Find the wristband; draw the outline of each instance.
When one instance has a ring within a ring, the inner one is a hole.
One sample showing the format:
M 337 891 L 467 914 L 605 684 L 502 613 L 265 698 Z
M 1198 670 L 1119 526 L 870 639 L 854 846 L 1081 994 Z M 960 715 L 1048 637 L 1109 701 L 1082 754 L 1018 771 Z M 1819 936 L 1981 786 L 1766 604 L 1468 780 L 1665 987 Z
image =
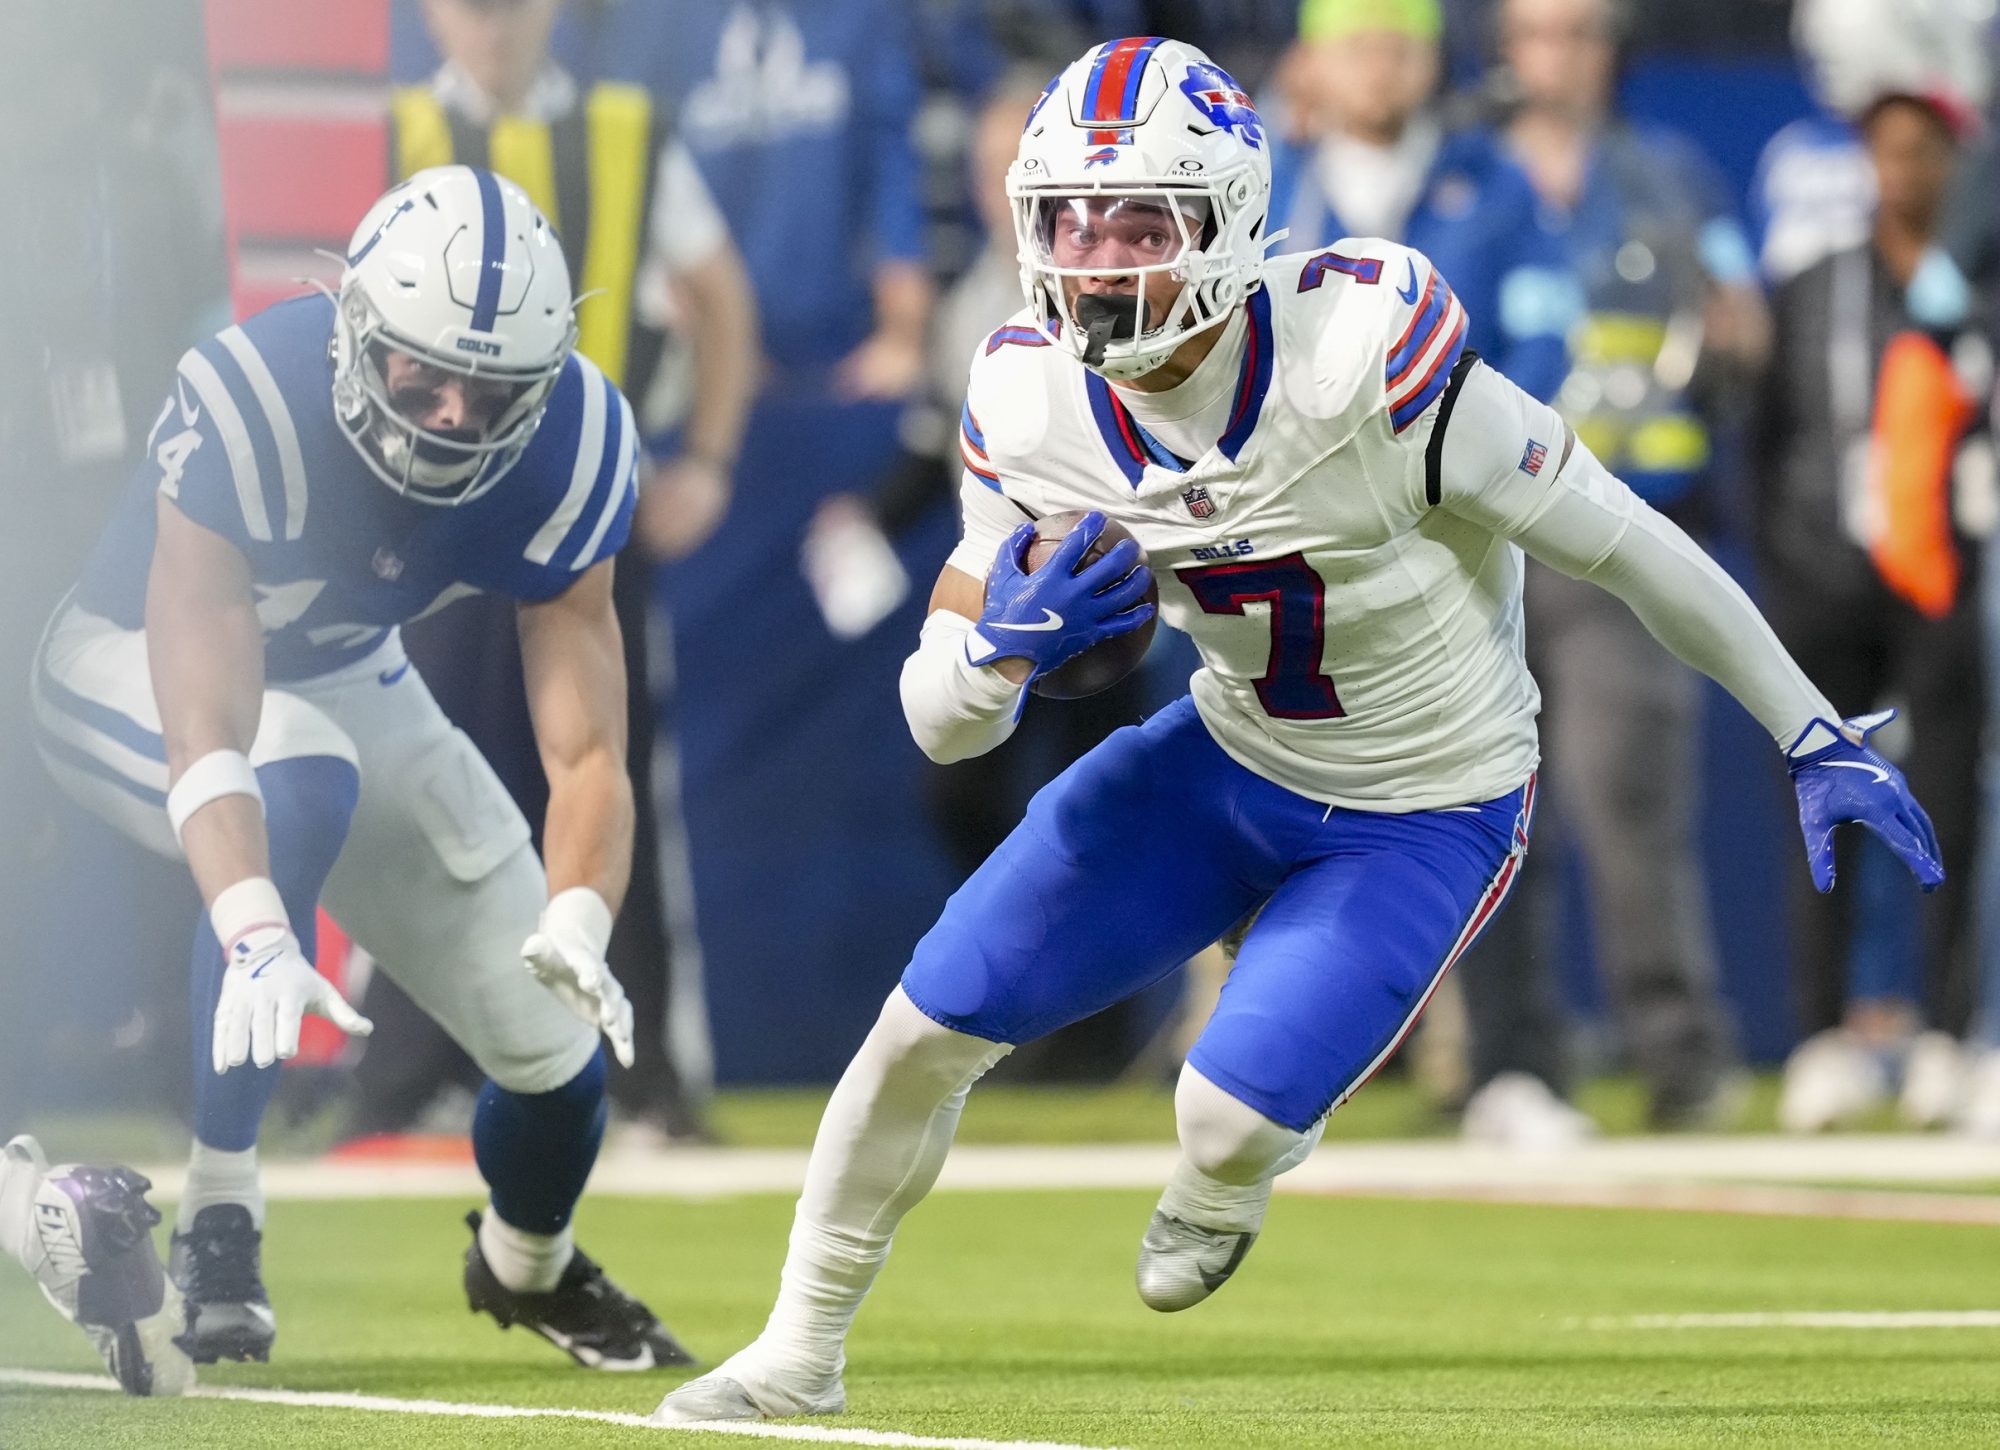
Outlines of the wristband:
M 589 886 L 579 886 L 566 889 L 550 899 L 542 919 L 545 928 L 553 932 L 574 933 L 600 961 L 605 956 L 614 921 L 613 914 L 602 896 Z
M 254 769 L 241 751 L 223 749 L 209 752 L 191 763 L 168 792 L 166 806 L 176 841 L 180 841 L 186 822 L 203 807 L 224 796 L 245 795 L 255 799 L 261 812 L 265 803 Z
M 277 887 L 267 877 L 250 877 L 239 881 L 217 894 L 209 908 L 210 921 L 227 957 L 235 945 L 249 935 L 262 929 L 276 929 L 290 934 L 289 917 Z

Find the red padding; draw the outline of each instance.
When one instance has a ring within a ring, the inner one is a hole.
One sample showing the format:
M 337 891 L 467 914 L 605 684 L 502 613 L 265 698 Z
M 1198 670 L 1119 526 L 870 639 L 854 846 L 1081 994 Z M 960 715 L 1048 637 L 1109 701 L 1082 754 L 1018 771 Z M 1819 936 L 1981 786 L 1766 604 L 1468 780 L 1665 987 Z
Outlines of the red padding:
M 217 71 L 294 69 L 315 73 L 385 73 L 389 56 L 389 0 L 206 0 L 206 18 L 212 63 Z
M 239 237 L 296 241 L 317 245 L 343 245 L 371 203 L 387 186 L 387 138 L 385 121 L 321 120 L 293 117 L 224 118 L 219 125 L 223 171 L 233 232 Z

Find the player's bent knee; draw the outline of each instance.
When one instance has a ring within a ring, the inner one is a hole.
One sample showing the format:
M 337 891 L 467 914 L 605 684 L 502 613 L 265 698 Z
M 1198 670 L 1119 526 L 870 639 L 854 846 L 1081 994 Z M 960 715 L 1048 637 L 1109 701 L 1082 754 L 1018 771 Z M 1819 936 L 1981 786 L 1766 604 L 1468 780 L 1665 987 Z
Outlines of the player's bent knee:
M 947 1093 L 973 1080 L 1013 1049 L 1008 1044 L 998 1043 L 944 1026 L 926 1014 L 900 986 L 890 994 L 857 1059 L 875 1063 L 885 1076 L 893 1075 L 900 1083 Z
M 599 1033 L 550 998 L 557 1012 L 543 1014 L 531 1031 L 488 1024 L 488 1030 L 477 1034 L 453 1033 L 485 1076 L 499 1088 L 517 1094 L 536 1096 L 569 1089 L 586 1080 L 598 1055 Z
M 1182 1151 L 1189 1164 L 1208 1177 L 1224 1183 L 1248 1185 L 1274 1176 L 1300 1163 L 1318 1139 L 1320 1127 L 1304 1132 L 1279 1124 L 1225 1091 L 1191 1066 L 1184 1066 L 1176 1088 L 1176 1121 Z

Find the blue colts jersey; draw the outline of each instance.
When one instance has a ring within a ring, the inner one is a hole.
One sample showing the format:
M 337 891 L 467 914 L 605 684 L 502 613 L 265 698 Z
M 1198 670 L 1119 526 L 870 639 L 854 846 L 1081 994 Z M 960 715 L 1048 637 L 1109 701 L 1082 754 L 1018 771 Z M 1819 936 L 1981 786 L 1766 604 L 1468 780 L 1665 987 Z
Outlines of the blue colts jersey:
M 402 498 L 371 471 L 339 428 L 332 399 L 333 302 L 316 296 L 282 302 L 188 351 L 179 364 L 174 389 L 148 441 L 147 456 L 89 563 L 73 599 L 77 605 L 128 629 L 143 628 L 145 586 L 155 541 L 156 495 L 166 497 L 190 519 L 228 539 L 249 561 L 264 633 L 267 678 L 294 681 L 334 671 L 368 653 L 395 627 L 473 593 L 495 593 L 530 602 L 551 599 L 627 541 L 634 502 L 638 437 L 630 407 L 618 389 L 581 355 L 570 357 L 535 435 L 511 471 L 487 492 L 459 507 Z

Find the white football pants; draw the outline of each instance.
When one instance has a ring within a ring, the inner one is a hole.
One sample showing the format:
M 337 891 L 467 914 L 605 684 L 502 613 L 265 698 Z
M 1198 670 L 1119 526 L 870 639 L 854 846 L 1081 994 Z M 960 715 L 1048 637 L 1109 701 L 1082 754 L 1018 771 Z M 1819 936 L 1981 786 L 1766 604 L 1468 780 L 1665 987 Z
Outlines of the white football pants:
M 359 805 L 322 897 L 326 911 L 502 1088 L 521 1093 L 549 1092 L 572 1079 L 596 1052 L 597 1034 L 531 978 L 519 953 L 548 899 L 545 878 L 525 820 L 485 759 L 441 711 L 392 632 L 372 654 L 331 674 L 267 689 L 250 761 L 257 766 L 305 756 L 336 756 L 357 765 L 361 781 Z M 38 746 L 49 771 L 69 795 L 130 838 L 165 856 L 181 857 L 164 808 L 167 773 L 143 632 L 127 630 L 71 605 L 58 612 L 43 641 L 32 685 Z

